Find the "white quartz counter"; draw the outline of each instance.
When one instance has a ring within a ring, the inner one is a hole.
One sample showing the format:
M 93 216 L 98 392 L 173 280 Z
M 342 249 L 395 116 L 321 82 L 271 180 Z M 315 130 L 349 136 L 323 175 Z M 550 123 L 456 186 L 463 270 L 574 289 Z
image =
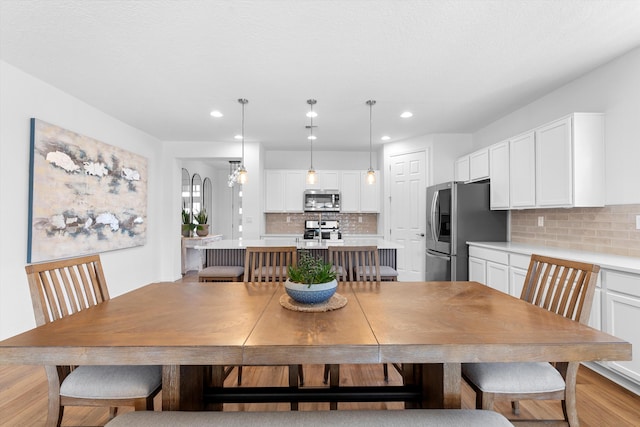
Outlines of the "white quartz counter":
M 251 246 L 265 247 L 276 246 L 295 246 L 300 249 L 309 248 L 319 249 L 326 248 L 330 246 L 365 246 L 374 245 L 381 249 L 400 249 L 404 247 L 397 243 L 383 239 L 378 238 L 354 237 L 346 237 L 340 240 L 335 241 L 329 240 L 323 240 L 320 242 L 316 240 L 305 240 L 298 237 L 284 238 L 286 237 L 277 237 L 279 238 L 250 240 L 222 240 L 214 242 L 210 242 L 205 245 L 199 245 L 194 248 L 199 249 L 230 249 L 245 248 Z
M 613 255 L 601 253 L 595 253 L 575 250 L 534 245 L 521 243 L 505 242 L 466 242 L 470 246 L 474 246 L 525 255 L 537 254 L 547 256 L 585 262 L 596 264 L 603 268 L 629 272 L 635 274 L 640 274 L 640 258 Z

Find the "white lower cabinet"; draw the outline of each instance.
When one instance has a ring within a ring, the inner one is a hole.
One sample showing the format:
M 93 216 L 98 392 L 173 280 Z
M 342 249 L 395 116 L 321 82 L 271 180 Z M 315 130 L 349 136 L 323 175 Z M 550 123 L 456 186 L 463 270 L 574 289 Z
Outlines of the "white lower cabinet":
M 486 285 L 486 260 L 481 259 L 469 256 L 468 261 L 468 281 L 475 281 Z
M 509 293 L 509 275 L 508 254 L 498 251 L 488 249 L 473 247 L 469 247 L 469 281 L 476 281 L 503 292 Z
M 608 362 L 608 366 L 619 373 L 640 383 L 640 327 L 640 276 L 633 275 L 615 271 L 603 270 L 602 275 L 602 285 L 605 290 L 606 316 L 605 331 L 632 344 L 633 357 L 631 361 Z
M 509 293 L 509 269 L 508 265 L 500 264 L 492 262 L 487 262 L 486 269 L 487 285 L 497 290 L 501 291 L 505 293 Z

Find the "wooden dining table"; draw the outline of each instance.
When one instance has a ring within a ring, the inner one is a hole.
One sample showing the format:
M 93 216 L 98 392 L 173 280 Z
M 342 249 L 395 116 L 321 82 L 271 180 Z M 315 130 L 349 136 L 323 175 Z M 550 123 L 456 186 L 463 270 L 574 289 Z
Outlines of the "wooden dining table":
M 461 408 L 461 363 L 472 362 L 631 360 L 631 343 L 539 308 L 476 282 L 413 282 L 341 283 L 337 292 L 348 299 L 344 308 L 323 312 L 302 312 L 289 310 L 279 303 L 285 290 L 281 284 L 231 283 L 153 283 L 117 297 L 79 313 L 36 328 L 0 342 L 0 364 L 67 365 L 163 365 L 163 410 L 195 410 L 204 408 L 203 396 L 207 394 L 202 374 L 205 366 L 392 363 L 402 364 L 405 389 L 399 390 L 396 397 L 409 390 L 419 390 L 419 400 L 406 403 L 408 407 Z M 378 388 L 381 400 L 394 395 Z M 328 398 L 340 400 L 339 390 Z

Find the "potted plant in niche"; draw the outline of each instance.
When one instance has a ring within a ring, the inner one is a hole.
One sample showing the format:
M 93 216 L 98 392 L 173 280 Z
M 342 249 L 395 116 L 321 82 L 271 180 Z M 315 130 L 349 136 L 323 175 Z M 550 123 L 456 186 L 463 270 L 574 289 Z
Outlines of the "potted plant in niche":
M 306 304 L 316 304 L 326 301 L 332 297 L 336 290 L 337 286 L 336 274 L 331 263 L 326 262 L 320 258 L 314 258 L 307 252 L 302 252 L 297 265 L 288 267 L 288 278 L 285 283 L 285 289 L 288 295 L 295 301 Z
M 196 224 L 192 224 L 190 214 L 186 209 L 183 209 L 181 214 L 182 216 L 182 224 L 181 229 L 183 238 L 184 237 L 191 237 L 192 231 L 196 228 Z
M 207 236 L 209 233 L 209 225 L 207 224 L 208 216 L 205 209 L 203 208 L 194 217 L 198 224 L 196 226 L 196 232 L 198 236 L 203 237 Z

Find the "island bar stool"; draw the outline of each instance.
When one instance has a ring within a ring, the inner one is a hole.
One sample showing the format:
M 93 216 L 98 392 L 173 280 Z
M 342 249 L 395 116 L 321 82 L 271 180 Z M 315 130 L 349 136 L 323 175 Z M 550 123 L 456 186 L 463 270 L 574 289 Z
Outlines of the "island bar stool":
M 476 408 L 492 410 L 495 399 L 511 400 L 514 414 L 519 415 L 519 400 L 561 400 L 564 419 L 559 421 L 561 425 L 578 426 L 578 419 L 576 403 L 576 379 L 579 365 L 577 361 L 565 362 L 554 361 L 554 363 L 540 362 L 516 363 L 462 363 L 462 377 L 476 391 Z M 599 269 L 598 265 L 577 262 L 542 256 L 533 254 L 531 258 L 520 299 L 586 325 L 589 319 Z
M 110 418 L 114 417 L 118 406 L 131 406 L 138 410 L 153 410 L 153 399 L 161 391 L 162 371 L 161 366 L 45 366 L 48 383 L 48 408 L 46 426 L 60 426 L 65 406 L 110 406 Z M 68 316 L 102 303 L 110 299 L 99 255 L 92 255 L 77 258 L 27 265 L 26 270 L 36 322 L 38 326 L 54 322 Z

